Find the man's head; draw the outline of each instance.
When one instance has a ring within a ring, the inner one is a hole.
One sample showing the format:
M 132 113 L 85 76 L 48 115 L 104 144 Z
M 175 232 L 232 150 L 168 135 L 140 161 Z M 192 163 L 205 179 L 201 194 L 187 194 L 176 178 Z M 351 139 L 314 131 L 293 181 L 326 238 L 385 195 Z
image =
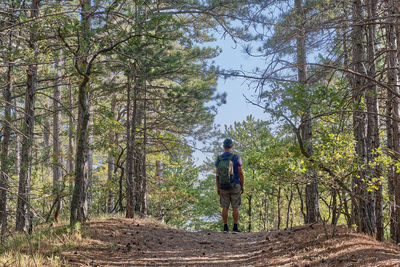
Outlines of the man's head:
M 227 138 L 228 139 L 225 139 L 223 143 L 223 148 L 224 146 L 225 151 L 231 151 L 233 146 L 233 143 L 231 139 Z

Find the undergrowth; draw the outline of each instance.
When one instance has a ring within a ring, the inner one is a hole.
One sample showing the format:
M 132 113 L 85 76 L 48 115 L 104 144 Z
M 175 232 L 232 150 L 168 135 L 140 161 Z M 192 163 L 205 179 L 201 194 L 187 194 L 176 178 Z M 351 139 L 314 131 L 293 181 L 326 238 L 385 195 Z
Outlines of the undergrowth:
M 5 241 L 3 245 L 0 245 L 0 267 L 30 267 L 47 266 L 51 267 L 60 266 L 68 266 L 60 254 L 66 251 L 72 250 L 82 245 L 83 239 L 88 232 L 87 226 L 83 226 L 79 231 L 71 231 L 67 220 L 56 223 L 37 225 L 34 233 L 30 235 L 26 233 L 15 233 Z M 102 220 L 110 218 L 115 218 L 122 217 L 122 214 L 101 214 L 90 220 Z

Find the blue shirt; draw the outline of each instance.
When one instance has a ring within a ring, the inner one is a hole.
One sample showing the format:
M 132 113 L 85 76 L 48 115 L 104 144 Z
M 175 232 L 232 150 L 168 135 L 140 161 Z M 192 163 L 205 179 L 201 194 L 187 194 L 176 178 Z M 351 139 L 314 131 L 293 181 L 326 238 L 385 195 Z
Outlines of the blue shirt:
M 232 158 L 233 166 L 233 170 L 234 174 L 233 177 L 234 181 L 233 182 L 237 184 L 240 184 L 238 168 L 240 166 L 242 166 L 242 160 L 240 156 L 236 154 L 234 154 L 234 156 Z M 223 158 L 226 158 L 233 154 L 230 152 L 225 152 L 221 155 L 219 155 Z M 219 156 L 216 161 L 215 166 L 217 169 L 219 162 Z

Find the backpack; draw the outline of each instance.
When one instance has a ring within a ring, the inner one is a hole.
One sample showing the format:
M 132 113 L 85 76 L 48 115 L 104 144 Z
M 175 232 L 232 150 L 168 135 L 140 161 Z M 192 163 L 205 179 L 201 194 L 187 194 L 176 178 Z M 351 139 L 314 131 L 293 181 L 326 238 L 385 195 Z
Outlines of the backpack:
M 218 170 L 219 183 L 220 189 L 227 190 L 232 189 L 234 188 L 233 177 L 233 164 L 232 159 L 234 155 L 232 154 L 225 158 L 219 155 L 218 160 L 219 160 L 217 168 Z

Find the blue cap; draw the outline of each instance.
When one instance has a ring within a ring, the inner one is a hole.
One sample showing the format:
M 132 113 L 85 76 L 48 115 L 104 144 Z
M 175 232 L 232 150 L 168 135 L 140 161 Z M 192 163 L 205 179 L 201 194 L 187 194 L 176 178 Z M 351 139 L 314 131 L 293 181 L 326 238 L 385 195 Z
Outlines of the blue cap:
M 231 139 L 227 138 L 228 139 L 225 139 L 223 143 L 223 147 L 226 149 L 231 148 L 233 147 L 233 143 Z

